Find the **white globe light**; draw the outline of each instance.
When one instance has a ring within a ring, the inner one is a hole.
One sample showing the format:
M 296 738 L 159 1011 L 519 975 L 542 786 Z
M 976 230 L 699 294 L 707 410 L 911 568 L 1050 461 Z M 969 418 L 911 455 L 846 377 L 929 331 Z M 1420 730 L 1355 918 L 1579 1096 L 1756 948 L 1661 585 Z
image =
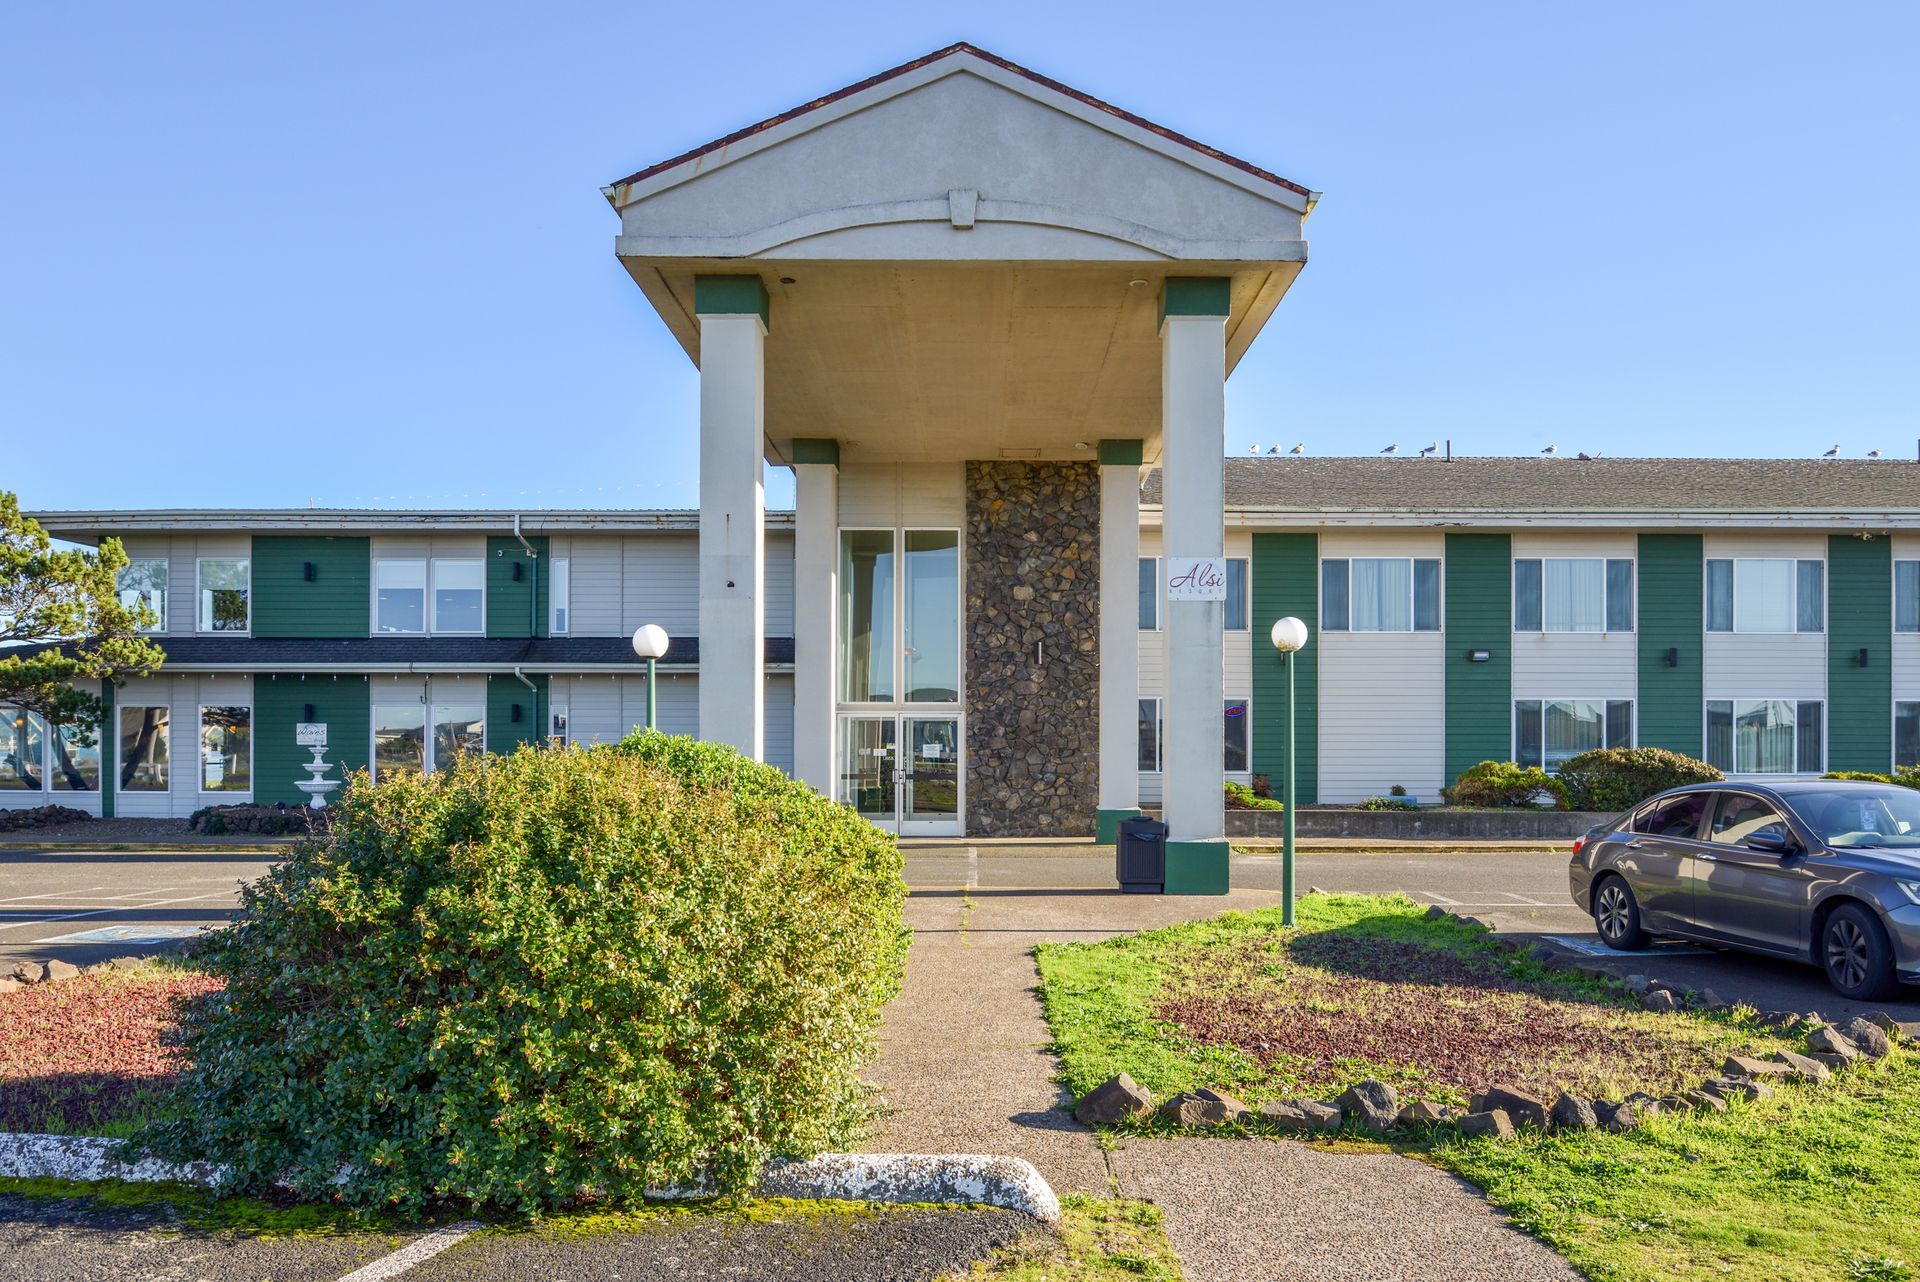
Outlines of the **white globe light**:
M 660 659 L 666 655 L 670 641 L 668 633 L 660 625 L 648 624 L 638 628 L 633 635 L 632 644 L 635 654 L 643 659 Z
M 1304 622 L 1296 617 L 1288 616 L 1276 620 L 1271 631 L 1271 640 L 1276 649 L 1283 653 L 1291 653 L 1303 649 L 1308 641 L 1308 629 Z

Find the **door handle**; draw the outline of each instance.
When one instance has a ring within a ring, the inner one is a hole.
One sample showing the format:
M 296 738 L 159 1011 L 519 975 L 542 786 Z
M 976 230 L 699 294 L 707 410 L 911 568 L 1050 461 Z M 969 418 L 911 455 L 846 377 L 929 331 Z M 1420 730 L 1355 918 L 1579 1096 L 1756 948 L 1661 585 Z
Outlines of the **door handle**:
M 1646 844 L 1643 840 L 1636 840 L 1626 843 L 1626 849 L 1637 850 L 1644 848 Z
M 1712 854 L 1703 852 L 1696 855 L 1701 861 L 1710 863 L 1719 862 L 1719 856 Z

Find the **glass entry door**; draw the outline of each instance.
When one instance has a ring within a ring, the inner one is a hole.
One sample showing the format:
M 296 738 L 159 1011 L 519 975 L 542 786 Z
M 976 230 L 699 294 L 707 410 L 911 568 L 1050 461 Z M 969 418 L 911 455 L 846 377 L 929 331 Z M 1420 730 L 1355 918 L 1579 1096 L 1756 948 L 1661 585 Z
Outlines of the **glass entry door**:
M 889 831 L 910 835 L 961 835 L 961 772 L 958 718 L 905 715 L 853 716 L 843 717 L 841 743 L 841 799 L 863 817 Z

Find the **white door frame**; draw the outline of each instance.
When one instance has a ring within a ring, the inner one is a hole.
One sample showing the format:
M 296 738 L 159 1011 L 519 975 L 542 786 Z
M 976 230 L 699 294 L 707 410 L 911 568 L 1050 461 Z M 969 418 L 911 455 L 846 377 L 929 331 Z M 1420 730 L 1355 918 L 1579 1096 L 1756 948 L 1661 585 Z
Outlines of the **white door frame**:
M 931 707 L 918 710 L 880 709 L 841 712 L 838 740 L 843 754 L 855 744 L 848 722 L 864 720 L 892 723 L 894 732 L 892 776 L 893 798 L 891 815 L 868 814 L 862 815 L 882 830 L 905 836 L 960 836 L 964 834 L 965 795 L 964 740 L 963 718 L 956 709 Z M 911 722 L 946 721 L 954 725 L 956 798 L 954 814 L 938 818 L 910 818 L 908 812 L 911 766 Z M 848 766 L 844 759 L 838 764 L 835 800 L 851 806 L 853 802 Z

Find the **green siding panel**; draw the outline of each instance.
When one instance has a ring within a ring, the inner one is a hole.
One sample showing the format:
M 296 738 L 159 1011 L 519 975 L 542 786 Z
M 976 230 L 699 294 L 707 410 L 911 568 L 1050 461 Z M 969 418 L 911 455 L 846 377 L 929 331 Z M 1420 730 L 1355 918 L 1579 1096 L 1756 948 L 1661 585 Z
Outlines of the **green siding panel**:
M 759 276 L 745 275 L 720 276 L 696 275 L 695 280 L 695 316 L 757 314 L 770 331 L 770 305 L 768 291 Z
M 530 558 L 517 537 L 496 535 L 487 540 L 486 603 L 486 636 L 493 637 L 548 636 L 549 619 L 548 598 L 548 540 L 545 536 L 528 537 L 537 554 Z M 521 577 L 514 579 L 516 565 Z
M 1828 716 L 1828 766 L 1829 770 L 1887 772 L 1892 766 L 1892 561 L 1890 540 L 1837 534 L 1830 536 L 1828 552 L 1829 629 Z M 1860 652 L 1865 650 L 1868 663 L 1860 665 Z
M 1253 772 L 1268 775 L 1275 797 L 1280 796 L 1285 762 L 1287 668 L 1268 638 L 1275 620 L 1291 615 L 1308 624 L 1309 646 L 1296 657 L 1295 702 L 1296 803 L 1316 804 L 1319 713 L 1318 692 L 1318 535 L 1313 533 L 1257 533 L 1252 536 L 1251 579 L 1252 707 L 1251 747 Z
M 252 607 L 251 630 L 255 637 L 364 637 L 370 635 L 370 546 L 366 537 L 256 536 L 252 539 L 251 568 Z M 312 580 L 305 577 L 308 564 L 315 568 Z
M 1638 673 L 1636 719 L 1638 746 L 1666 748 L 1697 759 L 1703 755 L 1704 682 L 1704 568 L 1702 536 L 1682 533 L 1642 533 L 1638 539 Z
M 1231 307 L 1231 279 L 1224 277 L 1168 277 L 1164 284 L 1161 300 L 1161 317 L 1175 316 L 1228 317 Z
M 792 442 L 791 455 L 794 465 L 824 465 L 839 466 L 839 440 L 828 438 L 797 438 Z
M 1449 784 L 1461 773 L 1483 760 L 1506 760 L 1511 758 L 1512 573 L 1510 536 L 1504 533 L 1448 533 L 1445 538 L 1444 592 L 1445 782 Z M 1489 662 L 1475 663 L 1469 657 L 1471 650 L 1488 650 Z
M 544 675 L 528 675 L 537 688 L 530 690 L 518 677 L 495 674 L 488 679 L 486 741 L 489 752 L 506 754 L 522 744 L 538 744 L 544 741 L 546 721 L 549 709 L 548 678 Z M 513 720 L 515 707 L 520 709 L 520 721 Z
M 1098 448 L 1098 462 L 1104 466 L 1141 466 L 1144 460 L 1144 443 L 1141 439 L 1118 438 L 1100 440 Z
M 311 750 L 295 745 L 296 726 L 305 718 L 305 705 L 313 704 L 315 721 L 327 724 L 329 743 L 323 758 L 334 767 L 324 777 L 342 782 L 350 772 L 367 769 L 370 746 L 370 700 L 368 678 L 361 675 L 259 675 L 253 681 L 253 733 L 254 801 L 262 803 L 306 804 L 307 796 L 294 784 L 311 776 L 304 764 L 311 761 Z M 330 803 L 341 798 L 341 788 L 328 795 Z

